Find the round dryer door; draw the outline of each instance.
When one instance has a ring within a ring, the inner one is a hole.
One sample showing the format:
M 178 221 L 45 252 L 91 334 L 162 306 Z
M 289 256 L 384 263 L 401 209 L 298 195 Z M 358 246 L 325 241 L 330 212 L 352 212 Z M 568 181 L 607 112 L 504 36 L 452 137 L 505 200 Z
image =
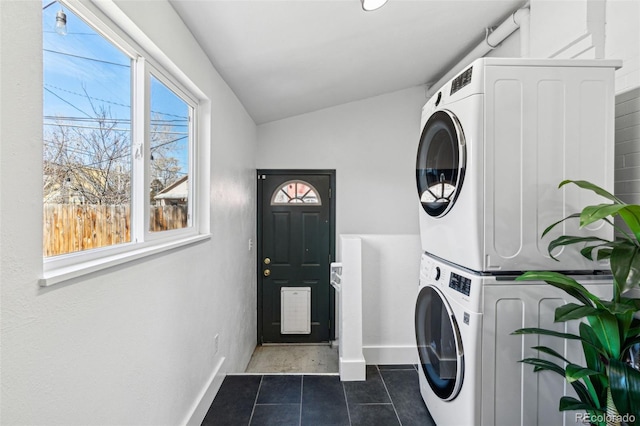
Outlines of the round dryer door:
M 422 370 L 431 388 L 436 395 L 443 400 L 448 401 L 455 399 L 460 390 L 464 375 L 464 359 L 461 338 L 455 317 L 449 305 L 440 291 L 433 287 L 425 286 L 419 293 L 416 305 L 415 318 L 415 328 L 417 344 Z
M 434 112 L 427 122 L 422 133 L 417 156 L 416 175 L 418 192 L 422 206 L 429 215 L 435 217 L 444 216 L 452 207 L 460 191 L 463 182 L 465 167 L 465 140 L 461 126 L 457 118 L 451 113 L 445 110 Z

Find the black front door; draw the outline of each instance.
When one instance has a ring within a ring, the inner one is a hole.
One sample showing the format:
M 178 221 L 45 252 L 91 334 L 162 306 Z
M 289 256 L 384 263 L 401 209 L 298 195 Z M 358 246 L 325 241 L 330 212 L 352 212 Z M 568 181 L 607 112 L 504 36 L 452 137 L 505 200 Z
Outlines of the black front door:
M 334 203 L 333 184 L 335 176 L 333 172 L 281 171 L 258 171 L 258 319 L 258 337 L 260 343 L 309 343 L 326 342 L 333 338 L 332 322 L 333 314 L 333 295 L 329 280 L 329 267 L 334 255 L 333 221 Z

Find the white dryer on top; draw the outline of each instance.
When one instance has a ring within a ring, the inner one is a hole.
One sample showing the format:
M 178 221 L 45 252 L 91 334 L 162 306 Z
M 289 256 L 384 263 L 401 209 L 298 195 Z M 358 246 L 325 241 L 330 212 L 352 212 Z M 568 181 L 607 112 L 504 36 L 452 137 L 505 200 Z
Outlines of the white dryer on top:
M 423 251 L 476 271 L 504 273 L 509 271 L 540 270 L 586 271 L 607 268 L 606 264 L 587 262 L 574 248 L 558 253 L 559 263 L 547 254 L 548 242 L 562 234 L 579 235 L 589 234 L 607 238 L 612 236 L 610 227 L 601 224 L 579 231 L 577 221 L 567 221 L 541 240 L 541 234 L 547 226 L 591 203 L 604 202 L 601 198 L 571 185 L 558 189 L 558 184 L 565 179 L 587 180 L 612 191 L 614 167 L 613 121 L 614 117 L 614 70 L 621 65 L 620 61 L 484 58 L 474 62 L 464 71 L 441 88 L 424 106 L 422 116 L 422 132 L 417 155 L 416 175 L 420 206 L 420 226 Z

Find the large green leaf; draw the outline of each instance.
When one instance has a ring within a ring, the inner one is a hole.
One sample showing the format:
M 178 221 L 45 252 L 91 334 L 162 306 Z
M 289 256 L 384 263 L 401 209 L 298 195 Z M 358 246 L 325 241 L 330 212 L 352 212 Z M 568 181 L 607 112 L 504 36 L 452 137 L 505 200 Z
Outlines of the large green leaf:
M 545 346 L 535 346 L 531 348 L 540 352 L 550 355 L 562 360 L 563 361 L 568 364 L 570 364 L 570 361 L 553 349 Z
M 606 311 L 601 311 L 598 315 L 586 317 L 609 359 L 610 358 L 617 358 L 620 356 L 621 346 L 621 338 L 617 318 L 612 314 Z
M 627 205 L 625 209 L 619 211 L 619 213 L 622 218 L 636 238 L 636 240 L 640 241 L 640 205 Z
M 628 295 L 622 295 L 620 299 L 620 303 L 622 303 L 635 307 L 636 310 L 640 311 L 640 298 L 628 297 Z M 637 325 L 640 326 L 640 317 L 637 321 Z
M 622 346 L 624 346 L 625 341 L 629 339 L 633 334 L 629 332 L 631 329 L 631 324 L 633 323 L 635 312 L 633 311 L 628 311 L 624 313 L 619 313 L 615 315 L 618 321 L 619 329 L 620 336 L 623 341 Z M 624 347 L 620 350 L 623 351 Z
M 583 189 L 591 190 L 597 194 L 612 201 L 616 203 L 623 203 L 621 200 L 602 188 L 590 182 L 582 180 L 564 180 L 559 184 L 559 188 L 567 184 L 572 183 Z
M 520 362 L 534 366 L 534 372 L 547 371 L 551 371 L 556 373 L 566 379 L 566 370 L 554 362 L 538 358 L 527 358 L 520 361 Z M 578 396 L 583 402 L 592 406 L 597 406 L 598 404 L 597 395 L 593 395 L 593 388 L 589 382 L 590 390 L 582 383 L 578 381 L 569 382 L 576 392 Z
M 609 259 L 613 248 L 610 248 L 610 242 L 592 246 L 587 246 L 581 249 L 580 252 L 582 256 L 590 260 L 594 260 L 593 255 L 594 249 L 596 252 L 596 260 L 599 261 Z
M 602 407 L 602 400 L 601 387 L 598 386 L 602 381 L 607 379 L 606 376 L 603 372 L 597 371 L 574 364 L 570 364 L 566 366 L 565 375 L 567 382 L 573 386 L 581 400 L 598 407 Z M 584 381 L 584 385 L 577 381 L 580 380 Z M 582 392 L 583 387 L 585 395 Z
M 600 342 L 590 326 L 586 323 L 582 322 L 579 326 L 579 330 L 582 341 L 582 347 L 588 369 L 605 373 L 605 367 L 601 360 L 600 354 L 603 350 L 599 347 Z M 608 379 L 600 375 L 592 378 L 592 385 L 595 393 L 594 400 L 598 401 L 597 405 L 601 407 L 606 405 L 606 388 L 608 385 Z
M 609 241 L 596 237 L 585 237 L 566 235 L 562 235 L 550 242 L 547 249 L 550 256 L 554 259 L 560 261 L 552 255 L 552 251 L 559 247 L 583 243 L 600 242 L 607 244 L 611 243 Z
M 632 319 L 633 315 L 637 310 L 634 306 L 627 303 L 618 302 L 602 301 L 602 305 L 601 309 L 605 310 L 614 315 L 623 315 L 628 316 L 630 313 Z M 630 323 L 631 319 L 629 319 L 624 321 Z
M 552 371 L 558 374 L 564 378 L 566 375 L 565 369 L 560 366 L 554 362 L 538 358 L 524 358 L 520 362 L 534 366 L 534 372 L 549 370 L 547 371 Z
M 640 422 L 640 372 L 634 369 L 622 361 L 616 359 L 612 359 L 609 365 L 609 381 L 613 400 L 616 407 L 621 415 L 627 414 L 631 414 L 635 416 L 636 422 Z
M 523 328 L 515 331 L 510 334 L 517 335 L 536 334 L 552 336 L 568 339 L 577 340 L 581 340 L 581 337 L 574 334 L 557 332 L 557 331 L 550 330 L 538 328 Z
M 599 205 L 586 206 L 582 211 L 580 215 L 580 227 L 582 228 L 600 220 L 606 218 L 610 216 L 612 217 L 616 215 L 621 210 L 626 208 L 626 204 L 597 204 Z
M 621 351 L 623 353 L 630 348 L 635 345 L 640 344 L 640 336 L 636 335 L 634 337 L 630 337 L 625 340 L 624 345 L 624 346 Z
M 529 271 L 516 278 L 516 280 L 541 280 L 553 286 L 562 290 L 587 306 L 591 306 L 600 304 L 600 299 L 591 293 L 574 279 L 561 273 L 550 271 Z
M 624 293 L 625 291 L 638 285 L 640 281 L 640 247 L 628 242 L 622 242 L 614 247 L 610 259 L 611 269 L 617 286 L 618 294 Z
M 574 213 L 548 226 L 543 232 L 541 238 L 542 238 L 556 226 L 561 223 L 569 219 L 576 218 L 580 218 L 580 213 Z
M 591 326 L 584 322 L 579 323 L 579 332 L 582 343 L 595 350 L 595 359 L 599 360 L 599 354 L 605 355 L 605 351 L 598 337 Z M 604 371 L 596 367 L 595 364 L 589 363 L 589 358 L 586 358 L 587 364 L 590 368 L 600 371 Z
M 591 405 L 578 400 L 572 397 L 563 396 L 560 400 L 559 407 L 559 411 L 573 411 L 584 410 L 597 412 L 601 413 L 603 411 Z
M 568 364 L 565 370 L 565 376 L 568 382 L 571 383 L 578 380 L 584 379 L 585 377 L 599 375 L 604 373 L 587 368 L 585 368 L 575 364 Z
M 567 322 L 565 321 L 580 319 L 590 315 L 594 315 L 598 313 L 599 309 L 589 306 L 580 305 L 573 303 L 567 303 L 567 304 L 557 307 L 555 311 L 555 316 L 554 321 L 557 322 Z

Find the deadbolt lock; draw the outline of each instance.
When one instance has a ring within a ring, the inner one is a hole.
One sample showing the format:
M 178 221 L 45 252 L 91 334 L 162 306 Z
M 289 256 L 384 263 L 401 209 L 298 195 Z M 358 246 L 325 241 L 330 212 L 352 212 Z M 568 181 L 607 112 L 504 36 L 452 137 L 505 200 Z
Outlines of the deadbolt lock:
M 266 277 L 270 276 L 271 272 L 269 269 L 265 269 L 263 273 L 264 276 Z
M 271 263 L 271 259 L 267 257 L 264 260 L 264 264 L 268 265 L 269 264 Z

